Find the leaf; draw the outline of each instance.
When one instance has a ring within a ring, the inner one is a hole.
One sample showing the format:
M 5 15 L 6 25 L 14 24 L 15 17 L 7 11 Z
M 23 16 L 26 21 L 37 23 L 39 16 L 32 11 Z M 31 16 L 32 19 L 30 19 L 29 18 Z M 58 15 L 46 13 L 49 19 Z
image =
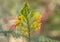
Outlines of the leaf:
M 22 10 L 21 9 L 21 14 L 26 17 L 30 12 L 30 9 L 28 3 L 26 2 Z
M 60 42 L 60 41 L 48 38 L 48 37 L 40 35 L 41 36 L 37 36 L 33 38 L 34 42 Z
M 32 9 L 29 15 L 28 14 L 29 21 L 31 21 L 34 15 L 34 11 Z
M 34 15 L 34 11 L 32 9 L 30 17 L 33 17 Z
M 11 34 L 14 36 L 12 37 L 19 38 L 20 36 L 20 34 L 13 31 Z

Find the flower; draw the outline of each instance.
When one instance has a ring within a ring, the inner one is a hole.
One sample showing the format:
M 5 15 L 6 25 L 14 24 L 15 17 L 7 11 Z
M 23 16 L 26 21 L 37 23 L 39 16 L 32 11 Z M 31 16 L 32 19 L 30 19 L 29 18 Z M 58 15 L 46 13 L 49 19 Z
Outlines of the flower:
M 23 23 L 24 17 L 23 15 L 19 15 L 18 18 L 18 19 L 21 23 L 22 21 Z
M 37 31 L 41 28 L 41 24 L 38 24 L 36 28 L 33 29 L 36 31 Z
M 14 22 L 16 23 L 16 28 L 20 28 L 22 25 L 24 19 L 23 15 L 19 15 L 18 17 L 18 21 Z
M 20 28 L 22 25 L 23 24 L 19 21 L 14 22 L 16 23 L 16 28 Z
M 28 35 L 29 33 L 27 28 L 23 28 L 22 33 L 23 34 Z
M 41 26 L 41 24 L 36 21 L 34 22 L 33 22 L 31 26 L 35 32 L 36 31 L 39 30 Z
M 36 27 L 37 26 L 37 22 L 33 22 L 31 26 L 32 27 Z
M 34 20 L 40 22 L 42 17 L 42 15 L 38 12 L 36 12 L 34 16 Z
M 42 15 L 38 12 L 36 12 L 33 19 L 34 21 L 31 26 L 35 32 L 36 31 L 39 30 L 41 27 L 41 23 Z

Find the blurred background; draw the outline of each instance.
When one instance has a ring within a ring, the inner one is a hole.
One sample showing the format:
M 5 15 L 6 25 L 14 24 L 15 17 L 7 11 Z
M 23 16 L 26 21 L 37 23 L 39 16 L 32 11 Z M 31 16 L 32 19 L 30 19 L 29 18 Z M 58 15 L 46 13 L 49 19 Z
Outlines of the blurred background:
M 22 7 L 22 8 L 25 1 L 28 1 L 29 4 L 32 10 L 33 9 L 34 11 L 40 12 L 43 17 L 43 19 L 42 18 L 43 22 L 42 22 L 42 30 L 41 30 L 41 35 L 43 35 L 43 37 L 45 37 L 51 39 L 51 40 L 57 40 L 57 41 L 60 41 L 60 0 L 0 0 L 0 30 L 2 30 L 2 29 L 5 30 L 7 27 L 6 25 L 8 25 L 8 23 L 7 23 L 8 21 L 6 21 L 6 24 L 3 23 L 3 19 L 5 21 L 4 19 L 8 18 L 8 17 L 12 17 L 13 18 L 16 17 L 16 15 L 19 13 Z M 0 42 L 7 42 L 7 38 L 4 35 L 0 33 Z M 38 39 L 36 38 L 36 40 Z M 37 40 L 36 42 L 38 42 Z M 40 37 L 40 36 L 39 36 Z M 42 37 L 42 36 L 41 37 Z M 47 41 L 48 42 L 48 41 Z M 54 41 L 55 42 L 55 41 Z

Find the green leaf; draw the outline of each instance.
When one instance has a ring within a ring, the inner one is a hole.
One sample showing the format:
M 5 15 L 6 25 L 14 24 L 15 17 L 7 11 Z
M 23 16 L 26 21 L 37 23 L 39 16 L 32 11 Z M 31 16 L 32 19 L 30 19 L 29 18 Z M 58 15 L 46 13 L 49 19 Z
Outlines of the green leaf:
M 2 31 L 4 30 L 0 31 L 0 33 L 3 33 L 5 35 L 3 36 L 8 36 L 8 31 Z
M 45 36 L 40 36 L 42 35 L 35 37 L 34 36 L 34 40 L 33 38 L 34 42 L 60 42 L 60 41 L 49 38 Z
M 34 11 L 32 9 L 30 17 L 33 17 L 34 15 Z
M 11 34 L 14 36 L 12 37 L 19 38 L 20 36 L 20 34 L 13 31 Z
M 34 15 L 34 11 L 32 9 L 29 15 L 28 16 L 30 22 L 31 20 L 32 19 Z
M 24 5 L 23 9 L 21 10 L 21 14 L 26 17 L 30 12 L 30 9 L 28 4 L 27 1 Z

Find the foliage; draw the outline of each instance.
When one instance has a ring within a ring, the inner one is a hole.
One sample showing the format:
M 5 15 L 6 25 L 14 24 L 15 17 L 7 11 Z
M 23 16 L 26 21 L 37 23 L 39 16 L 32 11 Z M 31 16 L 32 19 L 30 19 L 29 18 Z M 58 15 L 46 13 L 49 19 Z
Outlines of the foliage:
M 52 39 L 49 38 L 45 36 L 41 35 L 42 36 L 37 36 L 34 38 L 34 42 L 60 42 L 60 41 L 59 41 Z

